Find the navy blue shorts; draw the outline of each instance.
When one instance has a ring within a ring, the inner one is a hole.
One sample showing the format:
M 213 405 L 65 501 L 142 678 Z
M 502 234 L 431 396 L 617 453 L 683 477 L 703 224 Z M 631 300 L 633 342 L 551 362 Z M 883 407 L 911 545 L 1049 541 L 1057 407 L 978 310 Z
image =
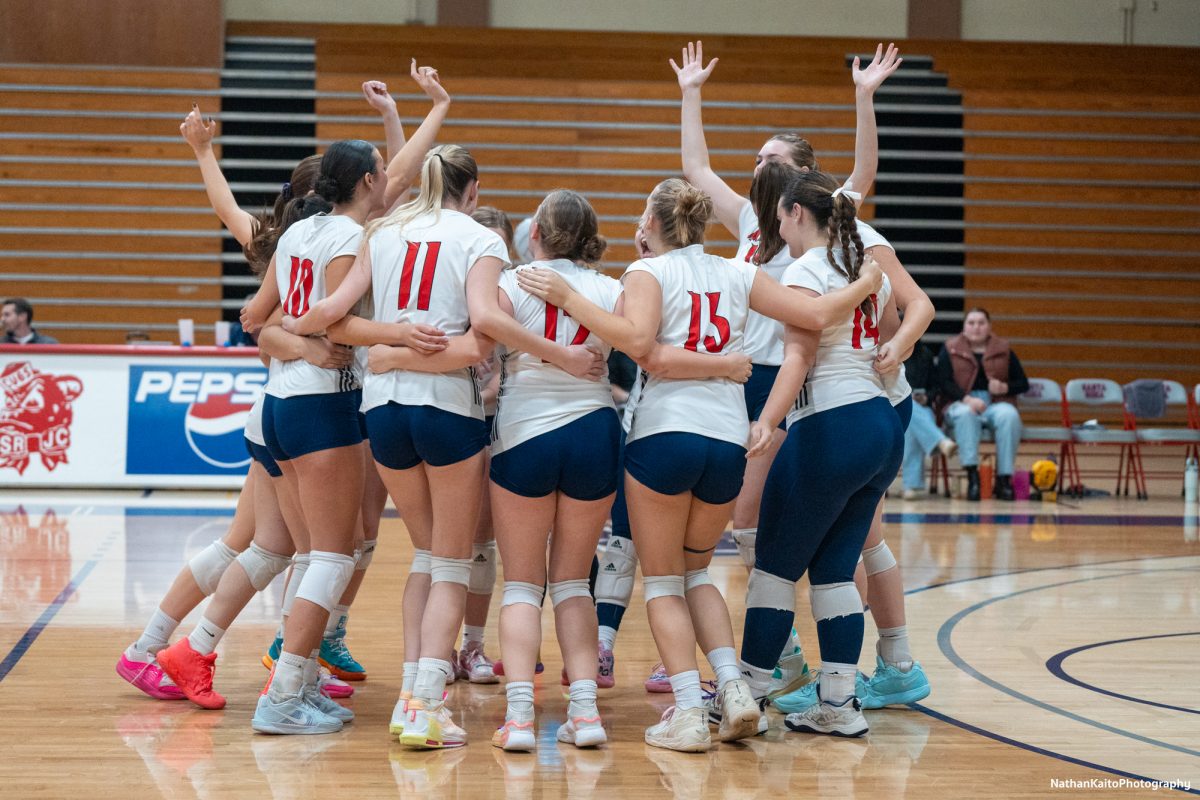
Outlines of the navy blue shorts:
M 428 406 L 412 406 L 391 402 L 371 409 L 366 414 L 369 441 L 375 461 L 388 469 L 399 470 L 409 469 L 423 462 L 435 467 L 446 466 L 469 458 L 480 452 L 489 442 L 488 428 L 484 421 Z
M 774 365 L 752 364 L 752 372 L 750 378 L 744 385 L 744 395 L 748 418 L 752 422 L 757 421 L 761 414 L 769 397 L 780 368 Z M 787 429 L 782 420 L 779 427 L 782 431 Z
M 692 433 L 670 432 L 648 436 L 625 444 L 625 469 L 641 484 L 661 494 L 674 495 L 689 491 L 702 502 L 718 505 L 733 501 L 741 491 L 746 461 L 746 449 L 742 446 Z
M 358 390 L 343 392 L 293 396 L 286 399 L 267 394 L 263 410 L 263 433 L 270 455 L 277 461 L 287 460 L 323 450 L 360 444 L 363 438 L 358 419 L 361 396 Z
M 906 432 L 910 424 L 913 410 L 913 401 L 912 396 L 910 393 L 906 398 L 899 403 L 893 406 L 900 419 L 902 432 Z
M 620 423 L 614 409 L 603 408 L 592 412 L 561 427 L 526 441 L 493 457 L 491 462 L 490 479 L 506 490 L 525 497 L 544 497 L 558 490 L 574 500 L 591 501 L 607 498 L 616 491 L 619 479 Z
M 281 477 L 283 473 L 278 464 L 271 455 L 267 447 L 256 443 L 245 437 L 245 443 L 248 451 L 252 459 L 260 463 L 269 475 L 274 478 Z

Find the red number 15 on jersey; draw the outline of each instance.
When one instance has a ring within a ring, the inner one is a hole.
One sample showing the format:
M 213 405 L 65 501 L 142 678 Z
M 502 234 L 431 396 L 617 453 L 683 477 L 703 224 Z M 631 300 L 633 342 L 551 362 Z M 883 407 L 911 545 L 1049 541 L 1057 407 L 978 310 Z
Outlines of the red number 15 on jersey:
M 879 313 L 878 311 L 877 296 L 873 294 L 869 298 L 871 305 L 872 312 L 869 316 L 864 314 L 861 308 L 855 308 L 852 329 L 852 348 L 862 350 L 863 346 L 862 341 L 864 337 L 874 340 L 875 347 L 879 345 L 878 320 Z
M 706 298 L 708 306 L 708 321 L 716 330 L 717 336 L 707 335 L 703 337 L 703 343 L 706 351 L 710 353 L 719 353 L 729 341 L 731 332 L 729 321 L 717 313 L 721 296 L 721 292 L 705 292 L 703 299 L 699 293 L 688 291 L 691 301 L 691 311 L 688 338 L 684 345 L 686 350 L 697 351 L 701 340 L 702 322 L 702 301 Z

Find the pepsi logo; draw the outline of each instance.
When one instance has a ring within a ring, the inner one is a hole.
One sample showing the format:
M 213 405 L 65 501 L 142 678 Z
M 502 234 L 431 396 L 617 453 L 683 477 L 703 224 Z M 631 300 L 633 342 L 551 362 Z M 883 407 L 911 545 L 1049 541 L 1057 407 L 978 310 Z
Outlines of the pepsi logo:
M 203 461 L 218 468 L 237 468 L 249 465 L 250 459 L 243 440 L 245 428 L 253 403 L 236 402 L 233 391 L 222 395 L 210 395 L 189 405 L 185 418 L 184 425 L 187 441 L 193 452 Z

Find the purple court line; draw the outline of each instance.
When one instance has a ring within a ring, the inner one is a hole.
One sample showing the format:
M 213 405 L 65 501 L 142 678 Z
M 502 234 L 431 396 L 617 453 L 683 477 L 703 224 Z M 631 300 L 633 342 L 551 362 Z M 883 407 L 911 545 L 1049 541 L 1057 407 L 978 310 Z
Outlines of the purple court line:
M 1200 715 L 1200 710 L 1148 700 L 1107 690 L 1080 680 L 1066 672 L 1062 665 L 1067 658 L 1078 653 L 1110 645 L 1158 639 L 1188 636 L 1200 636 L 1200 631 L 1152 635 L 1105 641 L 1076 647 L 1061 652 L 1048 659 L 1045 665 L 1050 673 L 1060 679 L 1084 689 L 1115 698 L 1159 708 Z

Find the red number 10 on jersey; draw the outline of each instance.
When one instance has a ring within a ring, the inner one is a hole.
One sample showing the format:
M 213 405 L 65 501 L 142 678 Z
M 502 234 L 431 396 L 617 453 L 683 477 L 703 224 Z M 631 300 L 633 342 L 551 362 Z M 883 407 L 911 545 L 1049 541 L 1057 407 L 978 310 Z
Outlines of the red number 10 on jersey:
M 293 317 L 300 317 L 308 312 L 314 279 L 313 274 L 313 262 L 309 259 L 302 259 L 297 256 L 292 256 L 289 277 L 289 287 L 283 305 L 285 313 Z

